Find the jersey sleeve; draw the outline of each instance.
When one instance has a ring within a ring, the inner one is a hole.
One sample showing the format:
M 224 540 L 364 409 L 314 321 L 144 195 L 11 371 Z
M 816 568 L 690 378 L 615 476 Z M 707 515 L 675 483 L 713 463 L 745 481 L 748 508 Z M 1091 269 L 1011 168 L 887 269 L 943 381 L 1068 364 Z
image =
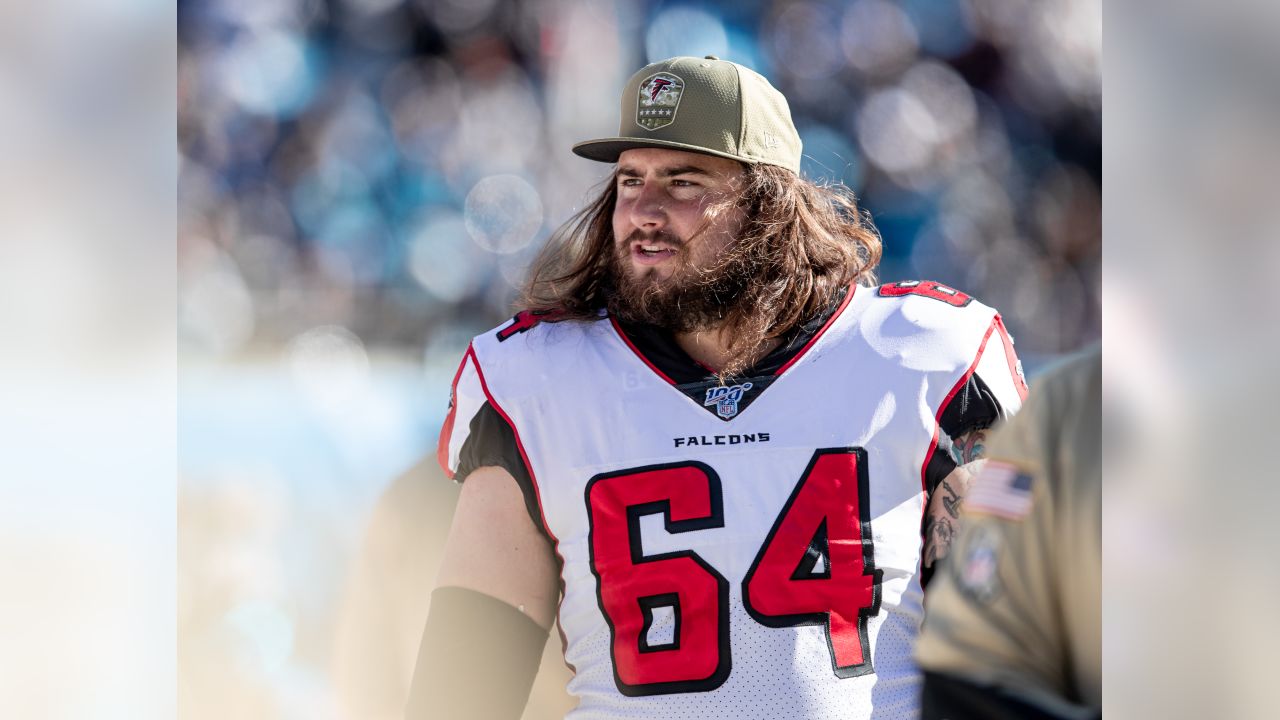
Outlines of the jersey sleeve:
M 1013 344 L 1000 316 L 996 315 L 975 360 L 973 371 L 964 381 L 942 410 L 939 422 L 941 428 L 949 438 L 955 438 L 971 431 L 989 428 L 998 422 L 1007 420 L 1018 411 L 1027 395 L 1027 386 Z
M 471 432 L 471 422 L 487 401 L 472 348 L 468 347 L 462 359 L 451 384 L 448 410 L 441 428 L 436 458 L 449 479 L 460 480 L 457 476 L 462 449 Z
M 507 471 L 515 480 L 521 491 L 527 511 L 535 527 L 545 535 L 536 490 L 511 425 L 494 407 L 488 399 L 474 353 L 468 349 L 455 376 L 451 390 L 449 411 L 442 426 L 437 454 L 441 466 L 450 478 L 461 484 L 471 472 L 482 467 L 500 467 Z
M 972 371 L 964 377 L 942 408 L 939 418 L 941 452 L 932 452 L 924 471 L 925 485 L 929 493 L 958 466 L 950 451 L 951 440 L 975 430 L 984 430 L 1008 419 L 1019 410 L 1027 395 L 1027 387 L 1019 361 L 1013 348 L 1013 342 L 998 313 L 993 320 L 973 362 Z

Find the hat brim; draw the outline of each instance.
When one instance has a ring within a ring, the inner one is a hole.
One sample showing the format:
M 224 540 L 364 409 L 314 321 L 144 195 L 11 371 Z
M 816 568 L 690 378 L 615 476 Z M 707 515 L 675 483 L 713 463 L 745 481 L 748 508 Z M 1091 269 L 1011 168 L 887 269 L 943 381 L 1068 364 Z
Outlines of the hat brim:
M 623 152 L 630 149 L 645 148 L 666 148 L 732 159 L 748 164 L 757 164 L 758 160 L 723 152 L 716 151 L 693 145 L 671 141 L 642 139 L 626 137 L 612 137 L 585 141 L 575 144 L 572 148 L 572 152 L 581 157 L 601 162 L 616 163 Z

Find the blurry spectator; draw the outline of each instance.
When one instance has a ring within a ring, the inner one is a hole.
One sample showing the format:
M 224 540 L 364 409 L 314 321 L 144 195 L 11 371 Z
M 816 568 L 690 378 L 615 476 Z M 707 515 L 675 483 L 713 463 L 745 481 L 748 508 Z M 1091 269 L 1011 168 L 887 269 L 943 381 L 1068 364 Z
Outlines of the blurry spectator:
M 402 720 L 404 709 L 438 568 L 459 488 L 446 481 L 434 457 L 426 459 L 393 481 L 375 509 L 346 589 L 334 650 L 334 683 L 343 717 L 367 720 Z M 561 659 L 559 635 L 552 633 L 528 704 L 523 715 L 524 720 L 550 720 L 563 717 L 574 705 L 564 688 L 571 675 Z
M 926 618 L 917 646 L 917 657 L 925 674 L 923 717 L 927 720 L 998 720 L 1002 718 L 1100 718 L 1102 700 L 1101 615 L 1101 350 L 1096 346 L 1038 381 L 1021 413 L 997 431 L 988 444 L 988 458 L 965 502 L 961 534 L 926 600 Z

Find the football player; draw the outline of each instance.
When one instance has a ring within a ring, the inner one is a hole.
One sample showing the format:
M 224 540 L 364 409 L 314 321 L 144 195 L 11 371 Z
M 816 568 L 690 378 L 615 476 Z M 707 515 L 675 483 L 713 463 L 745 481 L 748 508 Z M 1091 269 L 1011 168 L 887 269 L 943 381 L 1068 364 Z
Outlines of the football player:
M 679 57 L 649 65 L 632 76 L 622 93 L 619 135 L 575 144 L 577 155 L 616 165 L 600 196 L 555 235 L 529 275 L 522 312 L 471 343 L 457 371 L 439 449 L 440 462 L 463 486 L 422 642 L 409 709 L 409 717 L 518 717 L 548 630 L 558 618 L 578 718 L 915 717 L 922 680 L 911 654 L 921 617 L 923 575 L 947 550 L 974 459 L 987 427 L 1017 410 L 1026 392 L 1012 344 L 996 311 L 956 289 L 925 280 L 874 285 L 881 240 L 846 189 L 819 186 L 800 176 L 801 144 L 784 97 L 757 72 L 716 58 Z

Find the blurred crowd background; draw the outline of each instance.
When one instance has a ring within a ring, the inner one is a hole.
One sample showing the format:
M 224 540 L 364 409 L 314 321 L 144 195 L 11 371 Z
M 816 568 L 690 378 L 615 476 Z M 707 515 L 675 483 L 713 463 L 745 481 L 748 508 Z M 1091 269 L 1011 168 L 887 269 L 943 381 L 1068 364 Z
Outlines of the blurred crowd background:
M 620 86 L 642 64 L 674 55 L 714 55 L 755 68 L 787 96 L 805 147 L 803 173 L 853 188 L 885 238 L 880 280 L 933 279 L 958 287 L 1001 310 L 1029 372 L 1101 336 L 1101 4 L 1095 0 L 738 0 L 734 2 L 646 2 L 639 0 L 182 0 L 178 1 L 178 549 L 179 711 L 187 718 L 357 718 L 398 716 L 455 493 L 430 460 L 447 401 L 448 383 L 468 340 L 513 314 L 511 303 L 527 262 L 555 227 L 582 205 L 610 168 L 570 154 L 573 141 L 615 133 Z M 528 718 L 562 715 L 554 644 Z

